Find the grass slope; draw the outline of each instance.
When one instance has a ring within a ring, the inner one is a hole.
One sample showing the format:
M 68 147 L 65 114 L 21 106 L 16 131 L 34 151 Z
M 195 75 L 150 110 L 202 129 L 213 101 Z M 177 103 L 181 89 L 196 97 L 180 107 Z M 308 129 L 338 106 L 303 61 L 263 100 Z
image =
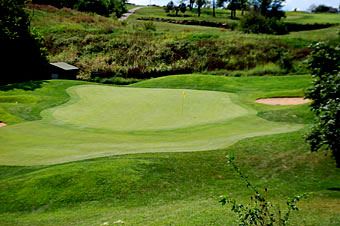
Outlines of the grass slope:
M 307 192 L 310 196 L 300 204 L 301 212 L 293 213 L 292 225 L 335 225 L 340 222 L 338 214 L 340 207 L 340 194 L 337 190 L 340 179 L 339 169 L 334 169 L 334 161 L 320 153 L 310 153 L 303 139 L 303 132 L 292 133 L 247 139 L 225 150 L 203 152 L 142 154 L 110 157 L 45 167 L 1 167 L 1 171 L 13 171 L 1 179 L 0 192 L 2 199 L 0 221 L 2 225 L 63 225 L 67 224 L 88 225 L 101 224 L 105 222 L 111 224 L 120 219 L 128 225 L 162 225 L 166 224 L 187 225 L 233 225 L 235 219 L 233 214 L 221 207 L 217 201 L 220 194 L 227 194 L 247 203 L 250 194 L 240 180 L 226 165 L 225 155 L 229 152 L 236 153 L 238 163 L 242 169 L 256 185 L 269 188 L 269 198 L 275 203 L 284 206 L 286 196 Z
M 228 78 L 222 81 L 219 77 L 211 77 L 215 83 L 226 84 L 238 91 L 247 90 L 246 95 L 236 92 L 232 94 L 215 92 L 182 90 L 126 88 L 118 88 L 97 85 L 85 86 L 78 86 L 71 89 L 71 101 L 66 104 L 42 113 L 43 120 L 23 123 L 2 128 L 0 139 L 2 146 L 0 154 L 0 163 L 4 165 L 39 165 L 52 164 L 110 155 L 153 152 L 177 152 L 211 150 L 226 147 L 241 139 L 255 136 L 293 131 L 303 127 L 293 122 L 274 122 L 279 120 L 268 121 L 256 115 L 254 100 L 262 96 L 247 88 L 253 83 L 257 84 L 261 81 L 253 78 Z M 209 85 L 210 76 L 194 76 L 177 76 L 163 79 L 180 82 L 185 86 L 187 78 L 205 80 L 204 84 Z M 274 82 L 281 79 L 272 77 L 274 89 L 284 89 Z M 281 93 L 272 91 L 269 95 L 284 95 Z M 302 87 L 309 85 L 299 83 L 300 91 Z M 297 95 L 297 90 L 291 90 L 291 94 Z M 290 77 L 292 84 L 295 78 Z M 159 80 L 155 80 L 155 88 Z M 200 85 L 199 83 L 192 82 L 191 84 Z M 136 84 L 142 86 L 147 83 Z M 309 79 L 304 76 L 305 82 Z M 266 92 L 265 87 L 261 92 Z M 272 107 L 267 109 L 276 109 Z M 246 96 L 250 94 L 250 98 Z

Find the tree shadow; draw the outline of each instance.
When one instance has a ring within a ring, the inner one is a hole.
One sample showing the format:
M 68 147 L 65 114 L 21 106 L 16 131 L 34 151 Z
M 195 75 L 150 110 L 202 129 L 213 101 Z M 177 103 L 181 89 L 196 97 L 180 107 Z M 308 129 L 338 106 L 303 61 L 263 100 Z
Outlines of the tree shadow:
M 340 192 L 340 187 L 330 187 L 332 188 L 328 188 L 326 189 L 332 191 L 336 191 Z
M 44 83 L 47 83 L 47 81 L 40 80 L 38 81 L 31 81 L 19 83 L 10 84 L 4 85 L 0 85 L 0 90 L 3 91 L 7 91 L 15 89 L 21 89 L 27 91 L 32 91 L 38 88 L 41 88 Z

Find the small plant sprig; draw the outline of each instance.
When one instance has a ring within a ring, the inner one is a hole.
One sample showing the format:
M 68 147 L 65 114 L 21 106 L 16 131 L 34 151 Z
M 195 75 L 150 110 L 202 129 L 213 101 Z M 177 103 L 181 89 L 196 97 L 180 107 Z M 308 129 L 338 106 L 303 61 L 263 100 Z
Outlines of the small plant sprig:
M 287 225 L 290 215 L 292 211 L 298 211 L 297 202 L 307 195 L 304 194 L 295 196 L 287 201 L 287 211 L 283 216 L 279 207 L 275 207 L 272 203 L 268 201 L 266 195 L 269 189 L 265 188 L 263 194 L 259 192 L 258 188 L 251 183 L 236 164 L 234 155 L 227 155 L 227 162 L 245 183 L 247 187 L 255 193 L 251 198 L 252 204 L 245 205 L 237 202 L 235 199 L 229 198 L 225 196 L 221 196 L 220 202 L 222 205 L 231 204 L 231 210 L 238 215 L 239 221 L 239 226 L 254 225 L 261 225 L 272 226 L 276 225 L 283 226 Z

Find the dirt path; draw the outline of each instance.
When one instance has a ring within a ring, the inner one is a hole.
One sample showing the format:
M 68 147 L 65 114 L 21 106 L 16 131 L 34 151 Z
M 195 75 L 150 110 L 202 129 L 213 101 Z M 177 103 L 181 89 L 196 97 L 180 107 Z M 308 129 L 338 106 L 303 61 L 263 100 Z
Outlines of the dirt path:
M 135 8 L 134 8 L 130 10 L 128 10 L 128 12 L 123 14 L 119 19 L 120 21 L 124 21 L 125 20 L 131 15 L 135 13 L 135 11 L 140 9 L 144 7 L 137 7 Z
M 310 100 L 298 97 L 287 97 L 285 98 L 273 98 L 257 99 L 256 102 L 259 103 L 270 105 L 296 105 L 308 103 L 310 102 Z

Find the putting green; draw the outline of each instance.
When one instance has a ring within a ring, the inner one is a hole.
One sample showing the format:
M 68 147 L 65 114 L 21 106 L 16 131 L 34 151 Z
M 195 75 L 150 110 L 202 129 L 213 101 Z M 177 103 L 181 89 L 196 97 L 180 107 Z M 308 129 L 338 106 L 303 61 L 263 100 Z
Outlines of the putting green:
M 171 89 L 122 88 L 98 85 L 75 86 L 68 89 L 71 99 L 68 103 L 42 112 L 43 119 L 39 121 L 27 122 L 1 128 L 0 139 L 1 146 L 0 155 L 0 165 L 37 165 L 52 164 L 110 155 L 151 152 L 172 152 L 209 150 L 223 148 L 241 139 L 248 137 L 293 131 L 303 127 L 300 125 L 267 121 L 256 116 L 256 111 L 252 109 L 243 107 L 236 103 L 239 97 L 235 94 L 207 91 Z
M 85 86 L 75 87 L 69 91 L 76 101 L 67 104 L 56 109 L 52 109 L 52 116 L 57 123 L 64 123 L 84 127 L 108 129 L 118 131 L 136 131 L 173 129 L 220 122 L 245 115 L 249 112 L 240 106 L 233 103 L 230 98 L 230 94 L 220 92 L 188 90 L 164 89 L 126 88 L 114 88 L 106 86 L 101 86 L 89 85 Z

